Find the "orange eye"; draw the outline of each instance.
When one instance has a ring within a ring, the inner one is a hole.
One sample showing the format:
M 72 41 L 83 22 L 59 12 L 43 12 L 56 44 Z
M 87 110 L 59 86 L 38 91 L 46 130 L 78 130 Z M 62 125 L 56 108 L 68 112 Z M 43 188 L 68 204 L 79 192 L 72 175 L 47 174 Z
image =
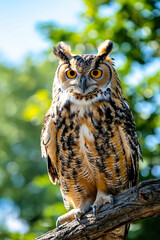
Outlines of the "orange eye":
M 67 70 L 66 72 L 66 76 L 70 79 L 72 79 L 76 77 L 77 75 L 77 73 L 73 70 Z
M 96 78 L 97 79 L 101 77 L 102 75 L 102 70 L 98 69 L 95 69 L 91 70 L 90 74 L 92 78 Z

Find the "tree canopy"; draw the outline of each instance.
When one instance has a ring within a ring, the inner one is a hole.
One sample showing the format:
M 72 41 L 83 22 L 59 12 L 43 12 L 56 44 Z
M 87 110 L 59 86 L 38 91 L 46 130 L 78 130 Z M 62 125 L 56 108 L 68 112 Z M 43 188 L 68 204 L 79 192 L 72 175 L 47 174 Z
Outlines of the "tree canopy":
M 62 200 L 58 185 L 53 186 L 50 181 L 47 172 L 45 159 L 41 159 L 40 150 L 40 135 L 43 118 L 51 103 L 51 90 L 54 73 L 59 62 L 52 53 L 52 47 L 60 41 L 65 41 L 71 45 L 74 53 L 96 53 L 97 45 L 108 38 L 114 42 L 114 47 L 111 56 L 115 58 L 116 69 L 122 84 L 124 95 L 130 103 L 136 124 L 137 133 L 142 150 L 144 162 L 140 164 L 140 181 L 152 178 L 160 178 L 160 72 L 159 68 L 160 64 L 160 28 L 159 24 L 160 20 L 160 2 L 155 0 L 84 0 L 85 11 L 80 16 L 80 25 L 76 29 L 68 27 L 62 27 L 53 22 L 42 22 L 38 24 L 38 29 L 42 36 L 46 38 L 46 41 L 50 41 L 51 46 L 45 54 L 45 59 L 43 63 L 37 63 L 29 56 L 20 67 L 11 68 L 1 63 L 0 68 L 1 75 L 0 78 L 0 111 L 3 113 L 0 119 L 0 133 L 1 137 L 0 146 L 1 165 L 0 168 L 0 188 L 1 196 L 0 201 L 1 213 L 0 239 L 11 239 L 31 239 L 55 227 L 55 222 L 58 216 L 66 212 Z M 128 239 L 158 239 L 160 232 L 159 226 L 160 220 L 157 218 L 151 218 L 131 224 Z M 12 221 L 12 227 L 9 227 L 9 221 Z

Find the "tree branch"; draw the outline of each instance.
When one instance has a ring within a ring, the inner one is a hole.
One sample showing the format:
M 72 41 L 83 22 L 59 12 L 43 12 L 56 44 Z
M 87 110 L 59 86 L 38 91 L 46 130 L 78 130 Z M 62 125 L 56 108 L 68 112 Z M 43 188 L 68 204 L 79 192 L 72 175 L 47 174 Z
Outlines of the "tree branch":
M 106 204 L 105 206 L 101 207 L 97 214 L 95 218 L 91 211 L 84 215 L 81 220 L 80 224 L 75 220 L 71 222 L 61 225 L 59 231 L 58 229 L 54 229 L 35 239 L 38 240 L 45 240 L 74 239 L 78 240 L 83 239 L 95 239 L 101 236 L 105 233 L 111 230 L 124 224 L 132 222 L 149 217 L 155 217 L 160 215 L 160 179 L 156 180 L 150 180 L 142 182 L 138 185 L 127 190 L 116 196 L 114 205 L 110 204 Z

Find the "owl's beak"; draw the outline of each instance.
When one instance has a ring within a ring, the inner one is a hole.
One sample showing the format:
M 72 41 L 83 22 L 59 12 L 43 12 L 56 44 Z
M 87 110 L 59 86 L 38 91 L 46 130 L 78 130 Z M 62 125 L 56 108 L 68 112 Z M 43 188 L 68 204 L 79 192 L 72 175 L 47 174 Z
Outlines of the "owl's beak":
M 82 90 L 83 93 L 85 93 L 86 87 L 86 81 L 87 81 L 84 75 L 82 75 L 80 79 L 80 86 Z

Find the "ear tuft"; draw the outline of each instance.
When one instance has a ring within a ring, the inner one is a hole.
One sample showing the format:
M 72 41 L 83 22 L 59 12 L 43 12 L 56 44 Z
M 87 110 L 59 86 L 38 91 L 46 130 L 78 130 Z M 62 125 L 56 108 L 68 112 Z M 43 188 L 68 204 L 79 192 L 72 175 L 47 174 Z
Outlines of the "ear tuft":
M 108 56 L 110 53 L 113 47 L 113 42 L 109 40 L 107 40 L 101 44 L 100 45 L 98 48 L 98 52 L 95 60 L 95 62 L 98 66 L 98 64 L 106 59 L 106 60 L 110 60 L 110 58 L 108 58 Z
M 63 42 L 59 42 L 57 46 L 53 48 L 53 52 L 61 61 L 68 62 L 71 58 L 72 56 L 70 46 Z
M 106 57 L 109 55 L 113 47 L 113 42 L 111 40 L 107 40 L 105 41 L 99 45 L 98 50 L 98 54 L 97 55 L 99 56 L 104 55 Z

